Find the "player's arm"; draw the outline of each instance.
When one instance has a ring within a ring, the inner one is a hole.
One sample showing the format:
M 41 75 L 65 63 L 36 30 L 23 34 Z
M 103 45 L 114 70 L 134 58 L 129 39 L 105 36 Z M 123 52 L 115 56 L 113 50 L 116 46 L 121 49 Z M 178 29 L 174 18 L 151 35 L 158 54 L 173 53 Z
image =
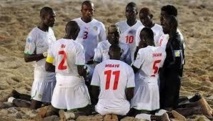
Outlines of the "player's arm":
M 100 91 L 100 77 L 98 72 L 99 72 L 97 68 L 99 66 L 97 65 L 94 70 L 94 71 L 91 82 L 91 98 L 92 104 L 95 104 L 93 105 L 97 104 L 98 100 L 98 98 Z
M 133 63 L 132 66 L 132 70 L 133 68 L 134 73 L 138 72 L 142 65 L 144 61 L 143 57 L 146 57 L 142 55 L 144 54 L 142 50 L 141 52 L 141 49 L 140 49 L 137 54 L 136 58 Z
M 46 53 L 36 54 L 36 45 L 35 40 L 36 42 L 36 36 L 34 32 L 32 32 L 34 31 L 30 32 L 26 40 L 26 43 L 24 53 L 24 58 L 25 62 L 26 62 L 38 61 L 46 57 Z
M 25 62 L 39 61 L 40 60 L 45 58 L 47 57 L 43 54 L 37 54 L 33 53 L 33 54 L 24 53 L 24 58 Z
M 53 57 L 48 54 L 48 55 L 46 59 L 45 68 L 46 71 L 51 72 L 55 72 L 55 66 L 53 65 L 54 59 Z
M 134 93 L 134 87 L 130 87 L 132 88 L 127 88 L 126 91 L 126 97 L 129 102 L 133 97 Z
M 131 52 L 129 46 L 128 46 L 127 50 L 128 49 L 125 61 L 126 61 L 126 63 L 130 65 L 132 62 L 131 56 Z
M 134 93 L 135 81 L 135 76 L 132 68 L 129 66 L 127 72 L 127 79 L 128 79 L 127 83 L 127 87 L 125 91 L 126 91 L 126 97 L 129 102 L 133 97 Z

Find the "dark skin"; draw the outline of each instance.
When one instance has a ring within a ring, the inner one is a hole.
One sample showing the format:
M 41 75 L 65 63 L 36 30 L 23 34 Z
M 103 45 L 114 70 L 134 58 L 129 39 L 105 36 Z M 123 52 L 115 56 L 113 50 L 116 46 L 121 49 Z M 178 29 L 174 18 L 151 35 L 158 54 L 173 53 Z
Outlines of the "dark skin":
M 114 25 L 110 26 L 108 29 L 108 33 L 107 38 L 109 42 L 111 45 L 116 44 L 120 43 L 119 42 L 119 32 L 116 26 Z
M 146 12 L 140 11 L 139 16 L 140 20 L 144 26 L 148 28 L 152 28 L 154 25 L 153 19 L 152 21 L 153 15 L 151 14 Z
M 47 32 L 49 27 L 53 27 L 55 20 L 55 16 L 56 16 L 54 11 L 52 11 L 44 15 L 41 15 L 40 18 L 41 20 L 38 26 L 38 28 L 45 32 Z M 36 52 L 32 53 L 34 54 L 24 54 L 25 63 L 26 62 L 38 61 L 46 57 L 43 56 L 43 54 L 36 54 Z
M 92 21 L 94 10 L 94 4 L 90 2 L 86 2 L 88 3 L 82 4 L 82 6 L 81 10 L 82 16 L 81 18 L 84 22 L 89 23 L 91 21 Z
M 100 88 L 97 86 L 91 86 L 92 88 L 91 87 L 92 102 L 94 105 L 97 104 L 98 98 L 100 92 Z M 121 53 L 119 52 L 121 51 L 120 47 L 118 47 L 119 49 L 117 51 L 110 48 L 109 53 L 110 59 L 119 60 L 120 60 Z M 126 93 L 126 97 L 129 102 L 132 98 L 134 93 L 134 89 L 132 86 L 131 88 L 127 88 L 125 91 Z
M 137 22 L 136 18 L 137 14 L 138 14 L 137 9 L 136 7 L 128 6 L 126 6 L 126 8 L 125 15 L 127 20 L 127 24 L 130 26 L 132 26 Z

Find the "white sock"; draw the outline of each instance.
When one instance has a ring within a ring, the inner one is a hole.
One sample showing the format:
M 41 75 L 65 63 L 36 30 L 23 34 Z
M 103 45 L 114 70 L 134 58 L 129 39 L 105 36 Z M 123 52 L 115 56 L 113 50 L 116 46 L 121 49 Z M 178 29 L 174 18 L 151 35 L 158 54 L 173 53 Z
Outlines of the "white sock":
M 16 98 L 13 97 L 9 97 L 7 102 L 13 103 L 13 100 Z
M 140 114 L 138 114 L 134 117 L 138 119 L 143 119 L 151 121 L 151 115 L 142 113 Z
M 157 116 L 161 116 L 168 111 L 165 111 L 167 110 L 161 109 L 159 111 L 154 114 Z
M 64 114 L 66 118 L 66 119 L 70 119 L 75 118 L 75 114 L 72 112 L 64 112 Z

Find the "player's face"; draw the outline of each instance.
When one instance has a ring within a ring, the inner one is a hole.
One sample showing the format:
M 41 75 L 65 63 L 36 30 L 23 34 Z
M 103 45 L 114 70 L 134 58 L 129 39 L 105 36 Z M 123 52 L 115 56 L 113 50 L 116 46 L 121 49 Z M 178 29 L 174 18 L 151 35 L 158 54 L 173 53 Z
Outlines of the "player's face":
M 82 18 L 83 18 L 88 21 L 91 21 L 93 16 L 94 10 L 94 5 L 92 4 L 83 4 L 82 7 L 81 11 L 82 13 Z
M 164 18 L 166 17 L 163 17 L 163 21 L 162 26 L 164 34 L 169 34 L 170 30 L 170 25 L 168 20 L 166 19 Z
M 147 14 L 141 13 L 139 15 L 140 20 L 145 27 L 149 26 L 150 25 L 152 20 L 151 21 L 151 17 Z
M 119 32 L 117 31 L 112 31 L 108 30 L 108 33 L 107 38 L 110 44 L 118 44 L 119 38 Z
M 127 20 L 135 20 L 136 19 L 137 11 L 136 7 L 126 7 L 125 15 L 126 15 Z
M 47 14 L 46 15 L 43 19 L 43 23 L 48 26 L 51 27 L 53 27 L 55 22 L 55 17 L 56 15 L 54 11 L 52 11 Z
M 161 11 L 160 16 L 160 20 L 162 26 L 164 18 L 164 17 L 168 15 L 167 14 L 165 11 Z
M 147 32 L 141 31 L 140 36 L 141 41 L 139 43 L 139 47 L 142 48 L 147 46 L 145 38 L 146 37 L 146 33 Z

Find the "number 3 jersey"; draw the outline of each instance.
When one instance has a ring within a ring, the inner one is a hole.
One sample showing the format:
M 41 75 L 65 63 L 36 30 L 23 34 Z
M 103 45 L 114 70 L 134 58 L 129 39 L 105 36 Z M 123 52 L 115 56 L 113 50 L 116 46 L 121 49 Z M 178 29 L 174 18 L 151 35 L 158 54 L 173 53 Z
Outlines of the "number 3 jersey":
M 118 60 L 108 59 L 110 60 L 106 60 L 100 63 L 95 67 L 91 83 L 91 85 L 95 86 L 99 86 L 100 88 L 99 100 L 98 103 L 109 109 L 111 108 L 122 107 L 122 105 L 128 104 L 125 93 L 126 88 L 136 87 L 135 86 L 134 73 L 132 67 L 127 64 L 126 63 L 119 60 Z
M 85 56 L 86 62 L 93 60 L 94 52 L 94 50 L 97 46 L 98 42 L 105 40 L 106 40 L 106 38 L 105 27 L 103 23 L 95 19 L 92 19 L 92 21 L 88 23 L 85 23 L 81 18 L 77 18 L 73 20 L 78 23 L 78 24 L 80 28 L 80 31 L 76 40 L 77 41 L 82 44 L 85 50 Z
M 55 69 L 56 75 L 61 74 L 59 75 L 70 76 L 79 76 L 77 69 L 77 65 L 84 65 L 85 63 L 85 56 L 83 46 L 80 44 L 71 39 L 59 39 L 59 40 L 52 44 L 48 51 L 48 55 L 46 61 L 55 65 Z
M 158 72 L 159 68 L 163 66 L 165 58 L 166 58 L 166 53 L 164 49 L 165 48 L 160 47 L 148 46 L 147 47 L 139 49 L 138 53 L 137 54 L 136 60 L 133 62 L 133 66 L 134 66 L 139 69 L 140 69 L 139 74 L 139 78 L 152 77 L 158 77 Z

